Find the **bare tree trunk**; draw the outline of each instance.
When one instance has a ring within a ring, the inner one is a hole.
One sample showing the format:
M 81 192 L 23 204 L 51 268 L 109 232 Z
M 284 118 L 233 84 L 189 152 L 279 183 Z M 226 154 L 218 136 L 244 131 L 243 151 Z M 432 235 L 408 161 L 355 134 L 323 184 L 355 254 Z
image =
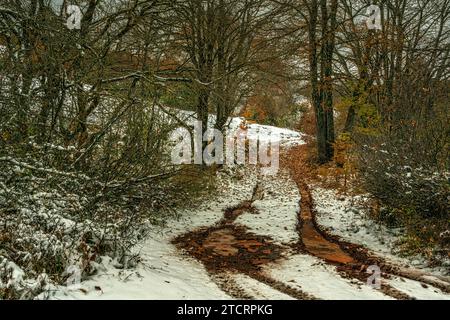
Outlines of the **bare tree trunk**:
M 317 31 L 319 15 L 319 4 L 318 0 L 314 0 L 309 3 L 309 22 L 308 26 L 309 46 L 310 79 L 312 103 L 315 111 L 317 138 L 318 159 L 320 163 L 325 163 L 329 161 L 333 158 L 333 146 L 335 138 L 334 129 L 333 104 L 333 66 L 332 68 L 334 50 L 337 6 L 337 0 L 333 0 L 328 13 L 327 0 L 321 0 L 320 5 L 321 19 L 321 35 L 322 39 L 320 53 L 318 53 L 318 42 Z M 319 63 L 320 65 L 320 76 L 319 73 Z

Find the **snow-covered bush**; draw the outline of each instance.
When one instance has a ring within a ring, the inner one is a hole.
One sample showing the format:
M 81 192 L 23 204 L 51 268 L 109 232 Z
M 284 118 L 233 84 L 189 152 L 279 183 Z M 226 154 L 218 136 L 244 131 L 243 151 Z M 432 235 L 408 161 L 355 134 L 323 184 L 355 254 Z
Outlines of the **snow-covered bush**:
M 365 189 L 381 202 L 382 206 L 376 218 L 385 223 L 404 227 L 406 232 L 402 246 L 405 253 L 415 253 L 420 252 L 426 254 L 431 261 L 440 256 L 447 256 L 450 252 L 450 239 L 448 231 L 450 230 L 450 175 L 448 169 L 448 151 L 440 125 L 426 130 L 420 131 L 413 128 L 404 132 L 413 133 L 406 139 L 406 135 L 388 135 L 382 134 L 366 138 L 359 151 L 359 167 L 365 185 Z M 437 139 L 439 133 L 443 141 Z M 432 136 L 436 140 L 432 143 Z
M 64 147 L 42 150 L 42 145 L 30 144 L 21 148 L 16 145 L 2 144 L 0 155 L 0 298 L 31 298 L 43 291 L 50 290 L 52 286 L 65 283 L 70 275 L 67 271 L 70 267 L 76 266 L 84 277 L 96 271 L 96 262 L 101 256 L 106 255 L 116 258 L 118 267 L 130 267 L 137 262 L 138 257 L 131 254 L 131 249 L 145 234 L 149 223 L 157 223 L 163 221 L 167 214 L 174 214 L 175 205 L 184 200 L 183 193 L 176 193 L 178 185 L 170 180 L 170 174 L 139 175 L 148 171 L 140 171 L 137 165 L 128 163 L 127 169 L 133 169 L 128 176 L 122 175 L 120 180 L 111 173 L 106 177 L 104 171 L 99 172 L 97 176 L 89 176 L 80 170 L 71 169 L 70 165 L 55 168 L 51 166 L 59 164 L 51 152 L 76 152 L 71 149 L 63 151 Z M 92 163 L 92 167 L 97 167 L 100 163 Z
M 168 135 L 177 124 L 170 124 L 167 116 L 156 106 L 166 84 L 153 77 L 152 59 L 148 58 L 161 36 L 157 28 L 153 28 L 154 19 L 147 23 L 150 31 L 128 38 L 137 21 L 136 14 L 142 14 L 149 9 L 145 4 L 130 8 L 126 3 L 106 7 L 92 1 L 91 16 L 84 20 L 83 32 L 68 29 L 56 10 L 44 0 L 33 10 L 29 10 L 30 1 L 5 2 L 0 30 L 0 298 L 30 298 L 54 285 L 64 283 L 70 276 L 68 269 L 78 268 L 83 277 L 95 271 L 96 261 L 102 254 L 116 258 L 118 267 L 125 267 L 136 261 L 136 257 L 130 256 L 130 249 L 142 237 L 148 222 L 161 223 L 170 214 L 174 214 L 176 205 L 184 201 L 183 188 L 173 178 L 177 172 L 170 163 L 166 143 Z M 117 68 L 118 56 L 132 57 L 133 53 L 142 55 L 136 61 Z
M 448 173 L 435 171 L 421 167 L 413 167 L 410 165 L 406 165 L 401 161 L 398 154 L 391 155 L 388 151 L 384 150 L 376 151 L 370 151 L 366 148 L 365 157 L 372 159 L 364 163 L 363 173 L 368 190 L 387 205 L 393 207 L 403 204 L 419 209 L 418 215 L 423 218 L 443 218 L 448 215 L 449 177 Z
M 49 275 L 51 280 L 58 283 L 63 282 L 61 275 L 70 263 L 76 263 L 88 271 L 90 260 L 95 258 L 94 254 L 106 254 L 97 247 L 103 243 L 99 240 L 103 232 L 102 225 L 95 221 L 98 216 L 94 210 L 90 213 L 83 208 L 88 206 L 89 200 L 87 190 L 83 190 L 83 184 L 74 177 L 63 176 L 61 172 L 56 173 L 41 171 L 45 168 L 9 157 L 1 157 L 0 162 L 0 232 L 2 240 L 0 247 L 0 256 L 3 266 L 0 270 L 0 276 L 3 280 L 0 286 L 3 297 L 29 298 L 28 288 L 24 285 L 24 281 L 29 281 L 43 275 Z M 94 234 L 97 239 L 93 240 Z

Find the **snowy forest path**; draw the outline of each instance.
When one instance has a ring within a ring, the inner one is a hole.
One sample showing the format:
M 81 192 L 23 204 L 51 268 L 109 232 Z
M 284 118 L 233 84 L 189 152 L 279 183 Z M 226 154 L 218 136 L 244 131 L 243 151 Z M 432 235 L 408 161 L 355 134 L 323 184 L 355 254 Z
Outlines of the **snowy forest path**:
M 444 283 L 403 271 L 384 260 L 371 254 L 367 249 L 352 243 L 347 243 L 325 233 L 316 222 L 314 202 L 306 180 L 302 172 L 295 172 L 299 166 L 291 168 L 289 176 L 294 181 L 299 193 L 299 210 L 290 213 L 296 215 L 295 226 L 286 225 L 284 229 L 295 227 L 298 239 L 287 244 L 275 240 L 272 234 L 265 234 L 257 227 L 240 223 L 252 219 L 256 219 L 261 214 L 259 205 L 253 205 L 264 198 L 267 186 L 275 180 L 259 178 L 253 189 L 252 197 L 236 206 L 225 209 L 221 220 L 213 226 L 206 226 L 176 237 L 172 242 L 179 249 L 202 262 L 212 279 L 220 289 L 234 298 L 243 299 L 263 299 L 269 296 L 281 298 L 308 299 L 320 299 L 320 290 L 309 291 L 304 289 L 305 283 L 299 285 L 293 280 L 281 279 L 272 271 L 288 260 L 299 255 L 304 259 L 316 259 L 309 270 L 299 270 L 298 277 L 302 277 L 304 271 L 321 272 L 345 290 L 357 296 L 361 294 L 367 298 L 382 297 L 406 300 L 416 298 L 384 282 L 378 288 L 367 281 L 371 274 L 367 272 L 368 267 L 374 265 L 382 267 L 384 273 L 379 275 L 387 279 L 395 277 L 401 280 L 408 279 L 419 282 L 422 287 L 434 286 L 446 293 L 450 292 L 450 288 Z M 273 210 L 282 207 L 284 199 L 275 197 Z M 320 271 L 314 270 L 318 260 L 322 265 Z M 247 219 L 241 220 L 244 215 Z M 269 213 L 275 214 L 276 210 Z

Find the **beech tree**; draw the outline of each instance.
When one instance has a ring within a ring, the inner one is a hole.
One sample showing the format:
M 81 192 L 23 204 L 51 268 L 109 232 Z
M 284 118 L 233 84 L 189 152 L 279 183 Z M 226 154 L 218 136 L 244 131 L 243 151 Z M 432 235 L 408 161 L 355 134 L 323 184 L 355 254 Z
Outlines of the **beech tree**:
M 324 163 L 330 161 L 333 156 L 333 146 L 335 139 L 333 98 L 334 82 L 334 63 L 337 24 L 338 0 L 304 0 L 302 1 L 275 1 L 278 3 L 292 9 L 299 20 L 304 22 L 300 26 L 300 30 L 305 31 L 307 35 L 305 41 L 307 44 L 306 54 L 308 59 L 309 69 L 309 83 L 311 94 L 311 101 L 315 113 L 318 157 L 319 163 Z
M 268 47 L 279 34 L 272 33 L 272 23 L 279 15 L 282 8 L 266 0 L 251 1 L 197 0 L 175 1 L 169 6 L 173 12 L 173 24 L 176 25 L 175 38 L 186 58 L 184 69 L 191 80 L 191 87 L 197 94 L 196 112 L 198 120 L 202 122 L 203 130 L 207 128 L 208 113 L 216 114 L 215 128 L 223 130 L 228 118 L 236 109 L 252 88 L 254 79 L 253 73 L 261 62 L 269 60 L 272 56 L 268 53 Z

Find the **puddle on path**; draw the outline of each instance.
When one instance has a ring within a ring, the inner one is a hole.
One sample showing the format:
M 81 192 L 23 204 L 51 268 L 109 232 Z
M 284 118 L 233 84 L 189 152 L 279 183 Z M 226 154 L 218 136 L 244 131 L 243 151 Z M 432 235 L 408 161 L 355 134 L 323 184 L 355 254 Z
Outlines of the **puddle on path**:
M 245 201 L 236 207 L 225 210 L 224 217 L 218 225 L 212 227 L 199 229 L 180 236 L 176 238 L 172 241 L 178 248 L 183 249 L 202 262 L 209 271 L 217 271 L 221 269 L 240 271 L 245 273 L 259 270 L 261 265 L 278 260 L 282 257 L 282 251 L 284 248 L 274 243 L 270 237 L 262 236 L 251 233 L 245 227 L 233 224 L 234 220 L 240 215 L 246 212 L 257 214 L 257 210 L 251 205 L 251 201 Z

